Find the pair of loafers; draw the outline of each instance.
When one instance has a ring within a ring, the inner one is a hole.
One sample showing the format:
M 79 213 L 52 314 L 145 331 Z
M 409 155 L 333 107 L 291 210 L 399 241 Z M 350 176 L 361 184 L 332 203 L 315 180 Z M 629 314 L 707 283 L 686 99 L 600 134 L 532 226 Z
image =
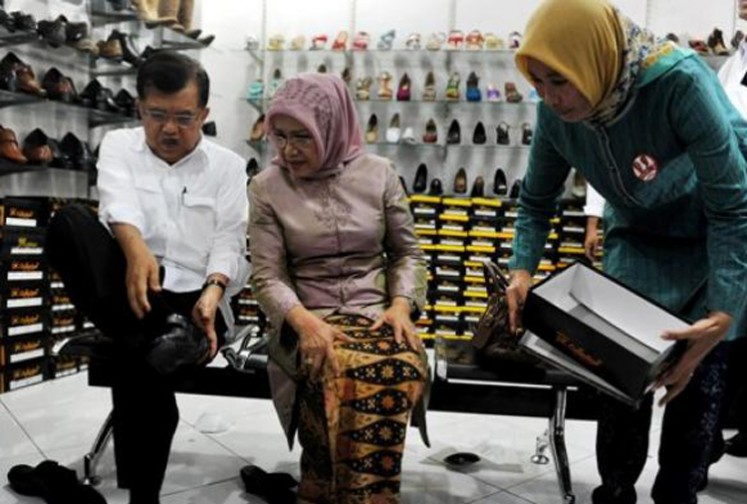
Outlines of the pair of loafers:
M 20 465 L 12 466 L 7 475 L 10 486 L 16 493 L 27 496 L 41 497 L 47 504 L 106 504 L 104 497 L 92 487 L 80 483 L 74 470 L 61 466 L 53 460 L 45 460 L 36 466 Z
M 240 476 L 245 486 L 247 492 L 258 496 L 262 498 L 270 504 L 294 504 L 296 501 L 296 494 L 292 489 L 299 484 L 290 474 L 284 473 L 268 473 L 259 467 L 254 465 L 249 465 L 244 467 L 240 471 Z

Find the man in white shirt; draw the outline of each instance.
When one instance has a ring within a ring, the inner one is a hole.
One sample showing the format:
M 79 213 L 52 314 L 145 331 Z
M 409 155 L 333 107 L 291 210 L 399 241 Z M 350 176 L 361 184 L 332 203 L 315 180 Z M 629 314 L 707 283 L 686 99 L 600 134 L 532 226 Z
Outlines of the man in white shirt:
M 90 318 L 104 335 L 113 339 L 117 353 L 114 364 L 117 378 L 112 388 L 115 449 L 119 485 L 130 489 L 130 504 L 157 504 L 173 437 L 179 419 L 171 381 L 183 369 L 211 360 L 234 324 L 228 300 L 244 286 L 249 272 L 246 257 L 246 230 L 248 215 L 244 159 L 202 137 L 201 127 L 208 114 L 209 77 L 198 62 L 175 52 L 158 52 L 141 65 L 137 77 L 138 104 L 143 126 L 109 132 L 102 140 L 98 164 L 99 216 L 83 206 L 70 206 L 59 211 L 49 224 L 47 247 L 51 264 L 58 270 L 77 308 Z

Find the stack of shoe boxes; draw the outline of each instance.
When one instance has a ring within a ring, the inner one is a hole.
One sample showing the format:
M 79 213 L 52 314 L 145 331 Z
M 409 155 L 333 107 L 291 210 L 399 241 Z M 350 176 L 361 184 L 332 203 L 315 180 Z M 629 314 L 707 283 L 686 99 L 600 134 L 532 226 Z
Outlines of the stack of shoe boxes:
M 267 326 L 266 318 L 264 314 L 261 310 L 253 292 L 250 281 L 249 280 L 240 293 L 232 299 L 232 305 L 236 326 L 252 326 L 252 334 L 256 336 L 261 336 L 265 334 Z M 250 249 L 247 235 L 247 260 L 251 263 Z
M 486 261 L 494 261 L 505 269 L 511 256 L 517 213 L 516 200 L 492 198 L 463 198 L 432 196 L 416 194 L 410 196 L 410 204 L 419 241 L 428 261 L 428 302 L 416 324 L 419 332 L 425 340 L 440 337 L 447 339 L 471 339 L 473 327 L 486 308 L 487 294 L 481 265 Z M 568 257 L 579 258 L 560 254 L 561 234 L 559 230 L 563 225 L 563 210 L 567 207 L 573 209 L 581 204 L 573 200 L 563 200 L 559 217 L 552 219 L 550 232 L 535 280 L 539 281 L 552 274 Z
M 45 228 L 48 214 L 45 201 L 36 199 L 6 198 L 2 202 L 2 217 L 0 223 L 2 238 L 0 249 L 0 347 L 0 391 L 14 390 L 23 386 L 41 382 L 49 376 L 47 354 L 49 339 L 48 270 L 44 253 Z

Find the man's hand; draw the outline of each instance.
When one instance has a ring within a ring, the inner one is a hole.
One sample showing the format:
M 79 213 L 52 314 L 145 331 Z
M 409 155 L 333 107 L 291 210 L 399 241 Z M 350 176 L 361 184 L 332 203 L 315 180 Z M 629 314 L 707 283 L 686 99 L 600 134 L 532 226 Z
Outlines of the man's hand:
M 319 378 L 325 365 L 330 366 L 334 376 L 340 376 L 340 367 L 333 345 L 336 340 L 350 342 L 354 341 L 337 328 L 327 323 L 300 305 L 291 309 L 285 319 L 298 335 L 299 341 L 299 350 L 302 368 L 306 371 L 311 379 L 315 380 Z
M 660 378 L 654 388 L 667 387 L 666 395 L 658 402 L 660 406 L 666 404 L 676 397 L 686 387 L 697 367 L 703 359 L 724 337 L 732 322 L 732 317 L 724 312 L 712 312 L 706 317 L 695 322 L 687 328 L 676 330 L 666 331 L 662 334 L 662 338 L 668 340 L 689 340 L 687 349 L 677 364 Z
M 223 295 L 223 291 L 219 286 L 213 285 L 209 285 L 203 291 L 200 297 L 193 308 L 192 315 L 193 320 L 196 325 L 205 332 L 210 344 L 210 359 L 214 358 L 217 352 L 217 334 L 215 328 L 215 319 L 219 303 Z
M 391 326 L 393 330 L 395 340 L 398 344 L 406 341 L 409 347 L 415 351 L 419 351 L 423 346 L 422 340 L 420 338 L 410 317 L 411 313 L 410 301 L 407 298 L 398 296 L 394 298 L 390 306 L 378 319 L 371 327 L 370 330 L 378 330 L 385 324 Z
M 515 336 L 523 329 L 521 325 L 521 315 L 528 292 L 532 284 L 532 277 L 529 271 L 525 270 L 513 270 L 510 274 L 510 280 L 508 288 L 506 290 L 506 299 L 508 307 L 509 321 L 509 329 Z
M 598 232 L 598 224 L 599 218 L 591 216 L 586 218 L 587 220 L 584 243 L 585 254 L 588 259 L 593 262 L 595 259 L 600 247 L 600 238 Z
M 133 312 L 140 320 L 152 309 L 148 300 L 148 291 L 160 292 L 159 266 L 154 256 L 145 243 L 138 229 L 131 225 L 114 223 L 110 225 L 115 237 L 123 251 L 127 261 L 126 280 L 125 278 L 128 301 Z

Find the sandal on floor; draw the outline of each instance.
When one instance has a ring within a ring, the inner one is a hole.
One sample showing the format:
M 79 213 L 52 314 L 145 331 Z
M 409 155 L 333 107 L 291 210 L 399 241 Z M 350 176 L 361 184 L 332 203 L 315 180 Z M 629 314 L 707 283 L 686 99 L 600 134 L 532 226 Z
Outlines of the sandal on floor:
M 45 460 L 33 468 L 27 465 L 16 465 L 9 470 L 7 477 L 11 488 L 16 492 L 22 495 L 40 497 L 50 504 L 106 504 L 104 497 L 96 490 L 79 482 L 75 471 L 62 466 L 52 460 Z

